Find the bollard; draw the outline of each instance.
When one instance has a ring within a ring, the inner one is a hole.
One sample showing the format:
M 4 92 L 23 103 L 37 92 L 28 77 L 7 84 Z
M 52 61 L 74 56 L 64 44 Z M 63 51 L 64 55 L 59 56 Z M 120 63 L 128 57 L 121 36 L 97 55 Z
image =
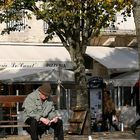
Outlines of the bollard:
M 88 136 L 88 140 L 92 140 L 92 137 L 90 136 Z
M 123 133 L 124 129 L 124 125 L 122 121 L 121 126 L 121 130 Z

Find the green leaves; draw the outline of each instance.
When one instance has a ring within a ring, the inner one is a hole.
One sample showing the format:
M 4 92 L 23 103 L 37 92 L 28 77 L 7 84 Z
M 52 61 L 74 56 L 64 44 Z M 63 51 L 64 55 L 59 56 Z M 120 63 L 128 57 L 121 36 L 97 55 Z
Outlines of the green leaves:
M 50 25 L 51 30 L 48 31 L 48 36 L 52 36 L 53 32 L 63 31 L 64 33 L 69 32 L 70 35 L 74 36 L 74 33 L 81 32 L 87 32 L 89 38 L 92 32 L 93 34 L 96 30 L 96 27 L 99 31 L 102 28 L 109 26 L 110 21 L 111 22 L 115 22 L 115 16 L 117 12 L 122 10 L 122 16 L 124 16 L 124 20 L 128 19 L 125 17 L 130 16 L 130 15 L 132 7 L 132 0 L 43 0 L 42 2 L 35 0 L 6 0 L 8 1 L 3 8 L 4 10 L 5 15 L 2 15 L 1 19 L 0 21 L 3 22 L 12 19 L 18 20 L 17 19 L 22 17 L 22 13 L 20 16 L 20 12 L 22 9 L 26 9 L 31 11 L 36 15 L 37 19 L 41 19 L 48 23 L 48 25 Z M 13 11 L 13 17 L 9 17 L 9 11 Z M 26 12 L 26 16 L 31 17 L 27 14 Z M 15 19 L 14 15 L 17 15 Z M 0 6 L 2 7 L 2 3 L 0 3 L 1 5 Z

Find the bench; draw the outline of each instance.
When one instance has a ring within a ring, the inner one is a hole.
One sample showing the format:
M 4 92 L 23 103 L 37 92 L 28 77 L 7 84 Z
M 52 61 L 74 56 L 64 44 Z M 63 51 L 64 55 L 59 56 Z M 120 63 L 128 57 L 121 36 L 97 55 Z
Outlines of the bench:
M 4 120 L 0 120 L 0 128 L 5 128 L 3 129 L 10 128 L 19 128 L 30 127 L 29 125 L 25 124 L 23 123 L 25 122 L 20 122 L 20 120 L 18 120 L 18 110 L 19 112 L 18 108 L 19 110 L 18 105 L 21 104 L 21 106 L 23 102 L 27 95 L 0 95 L 0 103 L 1 107 L 9 110 L 9 113 L 3 113 L 3 116 L 7 117 L 9 119 Z M 51 97 L 54 102 L 55 104 L 57 100 L 57 97 L 55 96 L 53 96 Z M 15 108 L 16 112 L 12 112 L 12 109 Z
M 73 111 L 73 114 L 69 120 L 70 126 L 69 127 L 68 134 L 79 134 L 77 135 L 85 134 L 85 128 L 87 117 L 88 112 L 84 109 L 82 108 L 77 108 L 76 110 L 76 107 Z
M 26 97 L 26 95 L 0 95 L 0 102 L 1 108 L 9 112 L 4 113 L 6 112 L 2 112 L 3 117 L 2 116 L 2 119 L 0 121 L 0 128 L 3 128 L 5 133 L 6 130 L 4 129 L 9 128 L 16 128 L 23 127 L 21 128 L 26 127 L 31 127 L 28 125 L 24 124 L 24 122 L 19 122 L 17 117 L 18 115 L 18 108 L 17 108 L 20 103 L 22 104 L 24 100 Z M 4 116 L 5 117 L 7 118 L 5 119 L 3 119 Z M 13 110 L 14 108 L 14 112 Z

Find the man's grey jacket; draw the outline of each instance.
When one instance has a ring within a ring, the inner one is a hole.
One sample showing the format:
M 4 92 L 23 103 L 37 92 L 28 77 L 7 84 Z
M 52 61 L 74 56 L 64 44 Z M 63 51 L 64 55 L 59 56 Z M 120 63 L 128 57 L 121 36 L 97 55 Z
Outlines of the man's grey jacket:
M 52 101 L 47 101 L 46 99 L 43 103 L 40 98 L 38 89 L 28 95 L 27 96 L 23 103 L 22 108 L 23 108 L 23 112 L 24 116 L 23 115 L 24 121 L 25 122 L 27 118 L 32 117 L 36 119 L 38 122 L 40 118 L 43 117 L 50 119 L 50 120 L 57 116 L 57 113 L 55 109 L 54 105 Z

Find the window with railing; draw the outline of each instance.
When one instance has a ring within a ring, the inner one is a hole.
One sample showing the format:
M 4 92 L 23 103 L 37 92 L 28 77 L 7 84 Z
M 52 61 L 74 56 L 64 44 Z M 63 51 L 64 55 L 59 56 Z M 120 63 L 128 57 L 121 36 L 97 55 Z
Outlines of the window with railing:
M 44 20 L 43 25 L 43 30 L 45 34 L 47 34 L 48 26 L 48 25 Z
M 25 16 L 25 11 L 24 10 L 20 12 L 21 13 L 17 12 L 13 11 L 13 12 L 15 16 L 15 17 L 19 17 L 18 18 L 14 18 L 16 19 L 12 18 L 7 18 L 6 27 L 8 29 L 14 31 L 24 31 L 27 25 L 26 19 Z M 7 17 L 11 14 L 12 14 L 12 11 L 11 11 L 7 14 L 9 14 Z M 19 15 L 20 13 L 20 17 Z

